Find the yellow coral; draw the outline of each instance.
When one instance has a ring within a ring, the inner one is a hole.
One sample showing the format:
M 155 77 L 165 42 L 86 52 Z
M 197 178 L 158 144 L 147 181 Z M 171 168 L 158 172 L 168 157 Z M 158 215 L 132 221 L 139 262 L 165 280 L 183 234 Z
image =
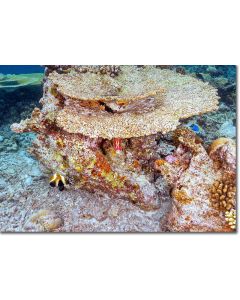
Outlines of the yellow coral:
M 63 222 L 61 218 L 56 218 L 51 221 L 51 222 L 43 220 L 41 222 L 42 227 L 43 225 L 44 230 L 49 232 L 53 231 L 57 229 L 61 226 L 62 226 Z
M 89 160 L 89 163 L 87 165 L 87 169 L 93 169 L 95 165 L 96 161 L 96 159 L 97 158 L 93 157 Z
M 56 115 L 56 111 L 51 111 L 47 113 L 45 117 L 46 120 L 50 122 L 54 122 L 57 114 Z
M 162 159 L 160 159 L 155 161 L 155 169 L 161 172 L 161 173 L 165 178 L 167 181 L 171 181 L 171 179 L 172 171 L 174 170 L 172 165 L 166 161 Z
M 121 106 L 127 105 L 129 102 L 129 101 L 122 99 L 124 100 L 117 100 L 116 103 L 117 104 Z
M 230 227 L 231 229 L 235 230 L 236 228 L 236 211 L 235 209 L 231 209 L 230 211 L 225 212 L 225 219 L 227 223 Z
M 64 162 L 60 165 L 60 169 L 63 171 L 67 169 L 68 167 L 69 169 L 69 164 L 66 162 Z
M 155 168 L 158 169 L 159 169 L 159 167 L 163 166 L 166 162 L 164 159 L 159 159 L 155 161 Z
M 185 190 L 184 189 L 180 189 L 176 188 L 172 191 L 172 197 L 175 199 L 180 203 L 184 205 L 189 204 L 192 202 L 192 198 L 190 197 L 189 196 Z
M 61 154 L 59 153 L 55 153 L 54 158 L 58 163 L 59 161 L 59 163 L 63 161 L 63 158 Z
M 49 210 L 43 209 L 42 209 L 38 211 L 39 212 L 35 214 L 31 217 L 30 221 L 31 219 L 31 222 L 36 223 L 38 222 L 38 219 L 48 215 L 49 214 Z
M 105 180 L 109 182 L 112 186 L 112 188 L 122 188 L 124 187 L 125 177 L 123 176 L 118 175 L 118 174 L 111 171 L 109 172 L 107 172 L 103 170 L 101 173 L 101 176 L 105 178 Z
M 60 138 L 58 139 L 57 139 L 56 143 L 58 147 L 63 148 L 65 145 L 64 141 Z
M 75 170 L 78 172 L 82 172 L 83 168 L 83 166 L 79 164 L 78 163 L 75 167 Z

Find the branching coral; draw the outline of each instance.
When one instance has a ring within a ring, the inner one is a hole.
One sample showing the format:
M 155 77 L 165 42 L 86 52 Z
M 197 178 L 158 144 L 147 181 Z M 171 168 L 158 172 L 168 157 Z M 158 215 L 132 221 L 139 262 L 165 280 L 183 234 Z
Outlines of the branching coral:
M 230 147 L 222 148 L 217 157 L 221 164 L 219 168 L 215 168 L 215 162 L 207 153 L 202 144 L 198 139 L 196 135 L 187 129 L 179 129 L 173 134 L 175 143 L 178 147 L 169 158 L 158 160 L 155 163 L 155 168 L 160 171 L 169 184 L 172 189 L 173 207 L 167 219 L 167 228 L 171 231 L 227 231 L 231 231 L 232 227 L 226 226 L 226 221 L 224 217 L 224 212 L 235 208 L 235 193 L 236 193 L 234 169 L 234 153 Z M 231 157 L 231 160 L 226 158 Z
M 230 224 L 230 228 L 235 229 L 236 220 L 233 221 L 232 220 L 235 211 L 235 220 L 236 218 L 236 214 L 235 210 L 236 204 L 236 144 L 234 140 L 225 138 L 220 138 L 212 142 L 209 148 L 209 155 L 213 161 L 215 171 L 219 170 L 221 173 L 221 178 L 214 183 L 210 190 L 210 197 L 213 207 L 221 211 L 225 212 L 226 216 L 226 221 Z
M 235 209 L 231 209 L 230 211 L 225 212 L 225 219 L 227 223 L 230 227 L 231 229 L 235 230 L 236 228 L 236 211 Z
M 235 207 L 236 203 L 235 194 L 236 196 L 236 187 L 234 182 L 228 181 L 223 181 L 225 180 L 220 181 L 216 180 L 210 190 L 212 204 L 214 208 L 225 211 L 229 211 L 233 208 Z

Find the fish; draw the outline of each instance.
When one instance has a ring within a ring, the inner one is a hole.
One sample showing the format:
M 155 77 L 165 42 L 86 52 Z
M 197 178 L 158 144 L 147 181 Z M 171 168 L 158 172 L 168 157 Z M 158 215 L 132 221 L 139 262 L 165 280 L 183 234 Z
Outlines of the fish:
M 59 191 L 63 191 L 67 182 L 64 176 L 58 173 L 56 173 L 51 177 L 49 182 L 51 187 L 58 187 Z
M 122 151 L 121 138 L 114 138 L 113 140 L 113 144 L 115 151 Z
M 190 127 L 194 132 L 199 133 L 201 131 L 200 127 L 196 124 L 192 124 Z

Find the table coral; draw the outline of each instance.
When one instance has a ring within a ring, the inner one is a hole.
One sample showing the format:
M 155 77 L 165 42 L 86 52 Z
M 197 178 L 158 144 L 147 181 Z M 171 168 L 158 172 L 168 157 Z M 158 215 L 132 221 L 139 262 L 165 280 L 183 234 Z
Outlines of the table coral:
M 115 78 L 105 75 L 100 75 L 93 73 L 88 73 L 80 74 L 74 71 L 68 74 L 59 74 L 53 71 L 49 76 L 49 82 L 50 86 L 56 86 L 57 93 L 65 99 L 65 107 L 59 113 L 57 117 L 57 122 L 58 126 L 71 133 L 81 133 L 93 137 L 101 137 L 109 139 L 116 137 L 128 138 L 147 135 L 159 132 L 165 133 L 176 128 L 179 123 L 179 118 L 186 118 L 196 114 L 207 112 L 217 109 L 218 97 L 215 90 L 209 85 L 193 78 L 189 76 L 181 76 L 169 70 L 161 70 L 150 66 L 142 69 L 132 66 L 121 66 L 121 73 Z M 98 114 L 93 110 L 83 109 L 87 102 L 97 101 L 105 106 L 105 110 Z M 126 102 L 124 109 L 116 101 Z M 136 115 L 136 111 L 141 112 Z M 198 102 L 197 106 L 194 104 Z

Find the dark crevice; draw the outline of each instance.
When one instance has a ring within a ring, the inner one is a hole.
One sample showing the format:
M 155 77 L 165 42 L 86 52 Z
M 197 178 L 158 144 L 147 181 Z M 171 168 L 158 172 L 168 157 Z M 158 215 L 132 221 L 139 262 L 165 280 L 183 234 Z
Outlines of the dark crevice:
M 114 111 L 108 106 L 107 106 L 105 102 L 101 101 L 99 101 L 99 104 L 103 106 L 104 106 L 105 111 L 109 112 L 110 113 L 114 113 Z
M 103 155 L 106 156 L 107 152 L 106 154 L 106 151 L 104 147 L 104 143 L 107 141 L 104 139 L 103 138 L 100 144 L 99 143 L 99 148 Z

